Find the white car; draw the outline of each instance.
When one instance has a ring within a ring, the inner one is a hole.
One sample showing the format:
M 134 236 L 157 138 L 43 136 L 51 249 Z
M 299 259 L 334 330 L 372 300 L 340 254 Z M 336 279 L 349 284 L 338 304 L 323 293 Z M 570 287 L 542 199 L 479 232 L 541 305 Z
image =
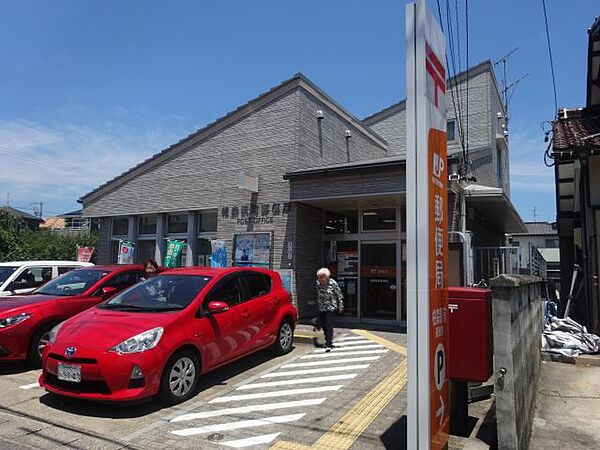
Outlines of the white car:
M 8 262 L 0 263 L 0 297 L 4 296 L 25 294 L 31 292 L 46 282 L 69 271 L 81 267 L 91 266 L 95 265 L 91 263 L 72 261 L 23 261 L 19 262 Z

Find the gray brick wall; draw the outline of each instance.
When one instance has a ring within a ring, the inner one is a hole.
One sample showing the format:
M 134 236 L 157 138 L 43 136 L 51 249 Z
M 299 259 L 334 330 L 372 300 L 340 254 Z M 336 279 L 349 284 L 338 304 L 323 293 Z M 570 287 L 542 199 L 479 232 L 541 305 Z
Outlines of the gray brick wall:
M 405 133 L 406 121 L 405 103 L 403 102 L 395 108 L 395 113 L 383 118 L 382 120 L 375 122 L 365 121 L 370 127 L 372 129 L 386 139 L 388 143 L 388 156 L 395 156 L 404 155 L 406 151 Z

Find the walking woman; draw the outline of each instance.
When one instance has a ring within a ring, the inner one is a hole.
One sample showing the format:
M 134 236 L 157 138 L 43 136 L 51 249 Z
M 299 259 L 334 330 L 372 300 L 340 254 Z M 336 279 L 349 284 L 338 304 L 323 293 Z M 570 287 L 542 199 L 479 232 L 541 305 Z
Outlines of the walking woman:
M 332 279 L 330 271 L 326 268 L 322 268 L 317 271 L 317 299 L 320 324 L 324 332 L 326 352 L 330 352 L 333 345 L 333 319 L 336 312 L 343 313 L 343 295 L 336 281 Z

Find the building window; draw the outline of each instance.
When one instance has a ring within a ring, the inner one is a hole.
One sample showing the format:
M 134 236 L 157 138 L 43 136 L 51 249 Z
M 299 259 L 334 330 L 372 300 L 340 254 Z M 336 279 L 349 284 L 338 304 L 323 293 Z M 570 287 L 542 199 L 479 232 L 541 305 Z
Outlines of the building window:
M 358 211 L 355 210 L 351 211 L 345 211 L 327 212 L 324 234 L 339 234 L 358 233 Z
M 211 232 L 217 232 L 217 211 L 201 211 L 198 215 L 198 233 Z
M 212 255 L 211 243 L 209 239 L 199 238 L 197 241 L 197 265 L 199 266 L 210 267 L 211 263 L 211 253 Z
M 175 215 L 168 215 L 168 221 L 167 234 L 183 234 L 187 233 L 188 221 L 188 214 L 177 214 Z
M 362 215 L 363 225 L 363 231 L 387 231 L 396 229 L 396 208 L 380 208 L 378 209 L 370 209 L 364 210 Z
M 453 119 L 447 121 L 447 141 L 452 141 L 456 140 L 456 121 Z
M 559 239 L 555 238 L 556 239 L 546 239 L 545 242 L 546 245 L 544 246 L 547 248 L 558 248 L 559 246 Z
M 138 262 L 144 262 L 146 259 L 155 257 L 155 250 L 156 242 L 153 238 L 152 240 L 138 240 L 135 250 L 135 255 Z
M 140 216 L 138 224 L 138 231 L 140 235 L 151 235 L 156 234 L 157 219 L 155 215 L 151 215 L 149 216 Z
M 128 234 L 129 222 L 129 218 L 112 218 L 112 236 L 127 236 Z

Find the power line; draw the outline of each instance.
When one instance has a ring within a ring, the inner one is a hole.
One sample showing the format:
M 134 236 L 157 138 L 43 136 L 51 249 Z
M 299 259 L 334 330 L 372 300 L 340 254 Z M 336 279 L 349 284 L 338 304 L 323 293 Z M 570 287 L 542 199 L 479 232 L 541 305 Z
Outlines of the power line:
M 555 73 L 551 46 L 549 30 L 545 0 L 542 0 L 543 11 L 544 15 L 545 27 L 547 43 L 549 58 L 550 62 L 552 79 L 554 99 L 554 112 L 556 116 L 558 113 L 558 109 Z

